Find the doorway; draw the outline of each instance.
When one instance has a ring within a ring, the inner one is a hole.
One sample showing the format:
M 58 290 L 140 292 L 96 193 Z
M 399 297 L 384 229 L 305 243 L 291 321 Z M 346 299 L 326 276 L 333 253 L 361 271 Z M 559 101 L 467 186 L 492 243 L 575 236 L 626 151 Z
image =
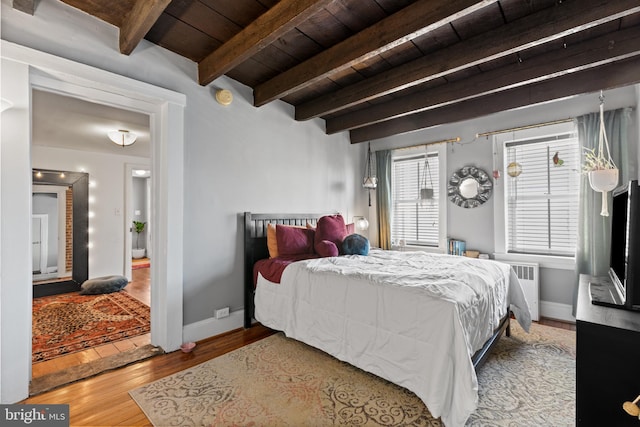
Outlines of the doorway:
M 11 163 L 4 163 L 0 175 L 1 219 L 6 226 L 2 236 L 3 256 L 0 260 L 0 268 L 3 273 L 0 283 L 3 295 L 0 306 L 4 318 L 11 316 L 11 323 L 2 322 L 0 337 L 0 366 L 13 366 L 0 377 L 0 403 L 12 403 L 28 397 L 31 364 L 29 360 L 31 315 L 31 288 L 16 283 L 31 284 L 31 241 L 23 238 L 31 235 L 31 217 L 30 200 L 24 196 L 31 186 L 30 161 L 30 88 L 38 88 L 144 112 L 153 117 L 151 131 L 156 143 L 152 152 L 152 167 L 159 178 L 151 185 L 154 197 L 152 215 L 155 219 L 154 257 L 156 261 L 152 267 L 153 285 L 159 291 L 152 294 L 152 313 L 152 342 L 167 351 L 177 350 L 181 344 L 183 319 L 182 310 L 182 227 L 182 203 L 184 124 L 183 119 L 186 97 L 181 94 L 99 69 L 10 43 L 2 40 L 2 80 L 3 94 L 17 107 L 3 112 L 3 123 L 11 124 L 2 127 L 1 159 L 11 158 Z

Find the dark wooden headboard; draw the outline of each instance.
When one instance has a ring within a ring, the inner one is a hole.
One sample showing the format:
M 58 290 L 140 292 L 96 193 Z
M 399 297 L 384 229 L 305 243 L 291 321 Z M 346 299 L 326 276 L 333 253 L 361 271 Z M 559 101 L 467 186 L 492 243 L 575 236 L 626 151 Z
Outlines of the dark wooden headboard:
M 315 226 L 319 218 L 326 214 L 257 214 L 249 212 L 244 212 L 244 259 L 245 269 L 244 286 L 245 298 L 244 305 L 245 309 L 244 316 L 244 327 L 247 328 L 251 327 L 254 311 L 254 299 L 253 266 L 258 260 L 268 258 L 269 256 L 267 245 L 267 223 L 278 224 L 304 226 L 308 223 Z

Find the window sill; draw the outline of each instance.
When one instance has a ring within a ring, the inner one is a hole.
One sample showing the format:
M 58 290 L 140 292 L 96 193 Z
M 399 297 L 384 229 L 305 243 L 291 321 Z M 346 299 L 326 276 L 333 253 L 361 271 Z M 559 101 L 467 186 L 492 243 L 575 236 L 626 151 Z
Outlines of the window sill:
M 444 253 L 444 250 L 441 249 L 437 247 L 412 245 L 400 246 L 394 245 L 393 247 L 392 245 L 392 250 L 403 251 L 421 251 L 431 253 Z
M 495 260 L 499 261 L 510 262 L 537 263 L 540 267 L 545 268 L 568 270 L 575 270 L 575 258 L 526 254 L 516 254 L 494 253 L 493 255 Z

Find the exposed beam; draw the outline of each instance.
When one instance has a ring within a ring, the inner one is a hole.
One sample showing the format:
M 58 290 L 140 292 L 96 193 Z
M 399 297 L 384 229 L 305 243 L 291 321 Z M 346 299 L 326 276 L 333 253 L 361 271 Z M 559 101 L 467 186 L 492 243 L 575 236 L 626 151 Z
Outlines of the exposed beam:
M 599 37 L 527 59 L 522 63 L 516 63 L 476 75 L 468 78 L 397 98 L 391 101 L 332 118 L 326 121 L 326 133 L 330 134 L 356 128 L 415 113 L 457 102 L 548 79 L 621 60 L 627 57 L 640 54 L 640 27 L 636 26 Z
M 171 1 L 172 0 L 137 0 L 134 4 L 132 10 L 125 18 L 120 29 L 119 42 L 120 52 L 125 55 L 129 55 L 135 48 L 148 32 Z
M 403 117 L 350 131 L 351 143 L 359 143 L 443 124 L 457 122 L 475 118 L 498 112 L 553 100 L 565 97 L 635 84 L 640 82 L 640 57 L 636 56 L 631 58 L 599 67 L 566 75 L 549 80 L 481 97 Z
M 275 5 L 205 58 L 198 63 L 199 84 L 206 85 L 243 62 L 316 13 L 335 0 L 282 0 Z
M 257 86 L 254 91 L 254 106 L 260 106 L 306 87 L 330 75 L 367 60 L 413 39 L 450 23 L 495 2 L 497 0 L 420 0 L 324 51 L 304 62 L 276 76 L 270 80 Z
M 12 7 L 17 10 L 26 13 L 30 15 L 34 15 L 35 9 L 35 4 L 36 0 L 13 0 L 12 3 Z
M 517 20 L 495 29 L 413 61 L 352 85 L 297 106 L 296 113 L 296 120 L 305 120 L 337 111 L 471 67 L 527 49 L 640 11 L 640 3 L 636 0 L 570 0 Z

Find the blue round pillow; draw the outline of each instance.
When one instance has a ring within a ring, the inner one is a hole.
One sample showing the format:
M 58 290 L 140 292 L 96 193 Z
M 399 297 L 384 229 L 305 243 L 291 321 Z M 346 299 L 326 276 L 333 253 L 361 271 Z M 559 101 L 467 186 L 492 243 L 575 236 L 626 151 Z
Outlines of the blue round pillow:
M 368 239 L 361 235 L 357 234 L 352 234 L 345 237 L 342 243 L 342 248 L 343 254 L 348 255 L 368 255 L 370 246 Z

